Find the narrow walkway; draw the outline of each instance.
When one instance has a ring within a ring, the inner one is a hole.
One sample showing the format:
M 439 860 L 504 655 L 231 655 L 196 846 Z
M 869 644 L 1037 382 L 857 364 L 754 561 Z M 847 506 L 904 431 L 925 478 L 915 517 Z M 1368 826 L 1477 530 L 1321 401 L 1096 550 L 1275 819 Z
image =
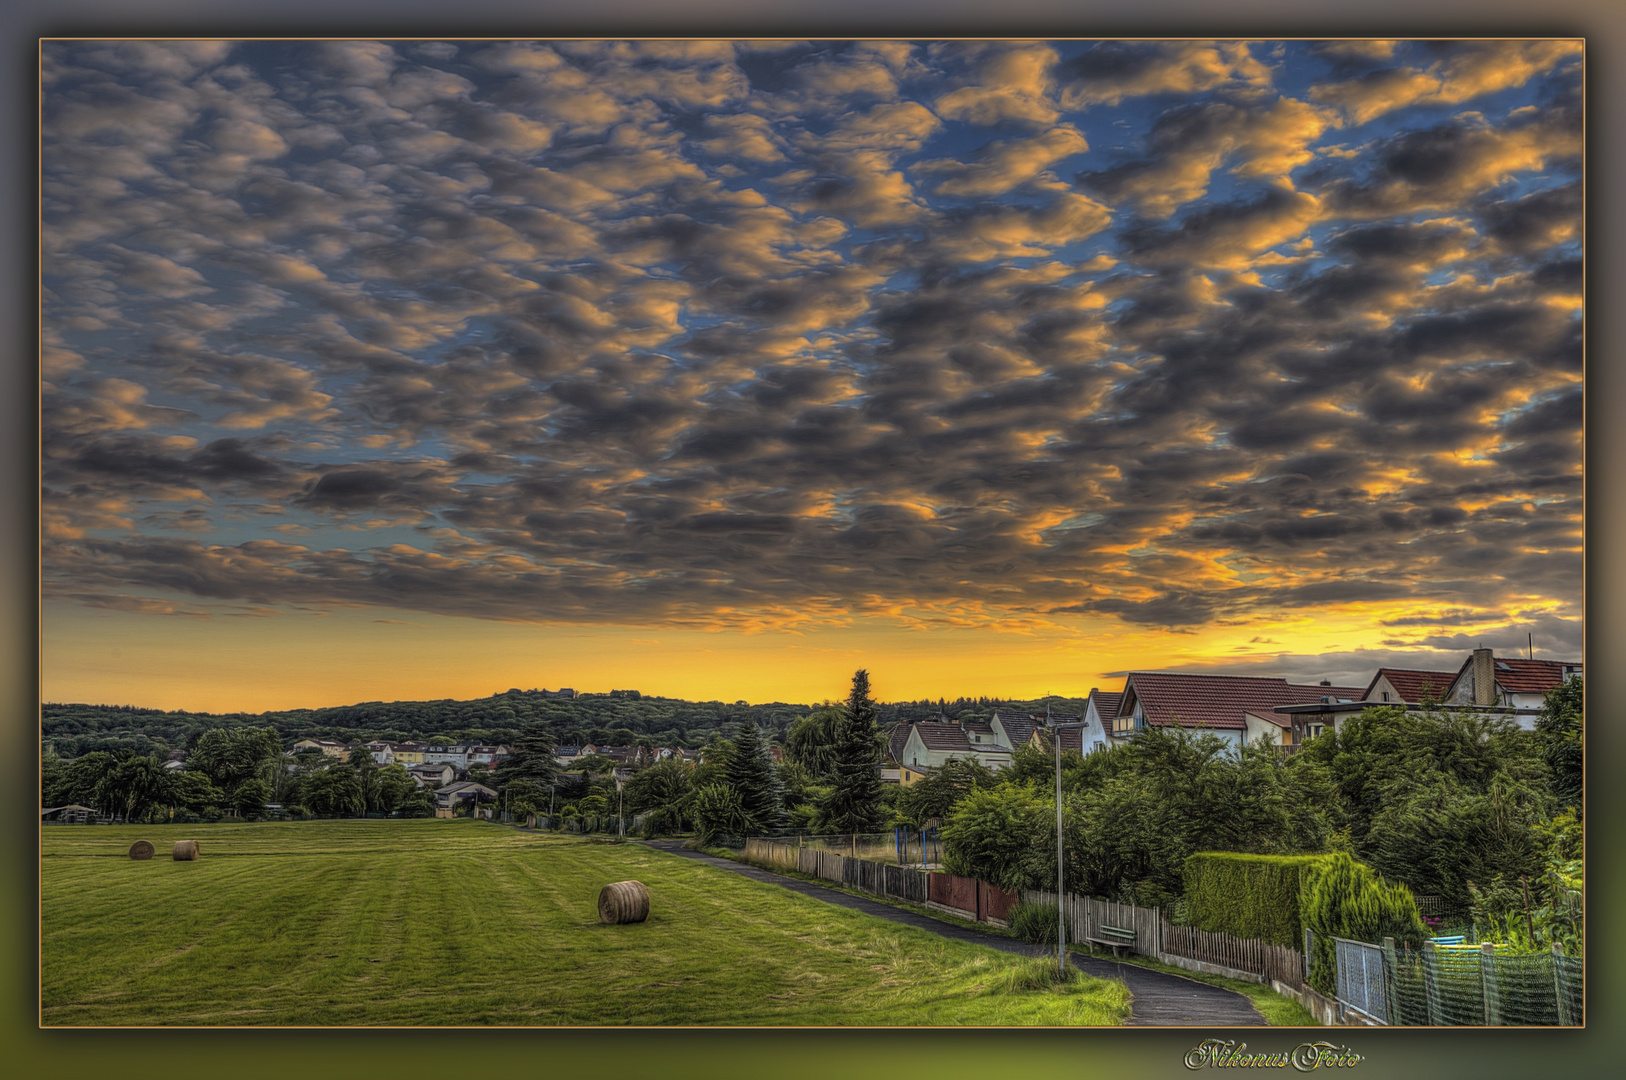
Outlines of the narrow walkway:
M 1096 977 L 1123 980 L 1133 997 L 1128 1025 L 1228 1027 L 1266 1025 L 1266 1021 L 1245 996 L 1214 986 L 1128 964 L 1071 953 L 1070 962 L 1082 972 Z M 821 901 L 958 940 L 1021 955 L 1034 955 L 1034 945 L 991 932 L 960 926 L 875 900 L 850 894 L 741 863 L 683 849 L 679 841 L 655 840 L 642 842 L 660 850 L 797 892 Z

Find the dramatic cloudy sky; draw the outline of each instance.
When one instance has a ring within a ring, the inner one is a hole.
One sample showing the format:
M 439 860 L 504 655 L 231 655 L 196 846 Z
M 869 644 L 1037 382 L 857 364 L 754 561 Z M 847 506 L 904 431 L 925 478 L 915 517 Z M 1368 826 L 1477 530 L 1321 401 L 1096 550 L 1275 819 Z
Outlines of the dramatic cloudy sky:
M 1578 42 L 549 42 L 56 43 L 42 53 L 44 692 L 48 699 L 247 709 L 564 685 L 751 700 L 839 697 L 854 666 L 870 666 L 883 697 L 1081 692 L 1133 667 L 1248 671 L 1364 683 L 1379 663 L 1452 668 L 1479 642 L 1566 660 L 1581 653 L 1582 55 Z

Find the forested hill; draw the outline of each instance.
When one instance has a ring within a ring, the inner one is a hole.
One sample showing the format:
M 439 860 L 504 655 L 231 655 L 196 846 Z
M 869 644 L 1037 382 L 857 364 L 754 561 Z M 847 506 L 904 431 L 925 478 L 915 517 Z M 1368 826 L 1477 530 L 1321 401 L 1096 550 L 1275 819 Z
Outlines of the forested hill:
M 732 735 L 738 721 L 753 721 L 771 742 L 779 742 L 792 722 L 817 707 L 803 704 L 698 702 L 662 697 L 625 698 L 594 694 L 573 699 L 544 698 L 540 691 L 513 690 L 479 699 L 365 703 L 316 709 L 217 714 L 105 705 L 45 703 L 41 741 L 66 759 L 96 750 L 159 753 L 188 748 L 192 740 L 211 728 L 270 725 L 288 742 L 311 736 L 363 741 L 372 739 L 500 742 L 513 740 L 524 723 L 545 719 L 559 743 L 634 744 L 646 740 L 655 745 L 701 747 L 715 734 Z M 941 713 L 983 719 L 996 708 L 1044 708 L 1042 703 L 962 698 L 955 701 L 922 701 L 882 704 L 879 709 L 883 729 L 900 718 L 921 719 Z M 1083 702 L 1069 699 L 1051 699 L 1058 709 L 1080 712 Z

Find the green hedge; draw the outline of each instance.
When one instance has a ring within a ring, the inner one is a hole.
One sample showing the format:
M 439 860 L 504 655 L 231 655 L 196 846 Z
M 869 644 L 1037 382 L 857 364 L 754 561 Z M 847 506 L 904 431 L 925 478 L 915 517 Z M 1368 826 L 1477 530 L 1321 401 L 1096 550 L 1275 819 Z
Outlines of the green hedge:
M 1190 855 L 1183 864 L 1184 892 L 1187 920 L 1199 929 L 1299 948 L 1303 947 L 1301 896 L 1309 869 L 1328 858 L 1324 855 L 1279 856 L 1221 852 L 1204 852 Z

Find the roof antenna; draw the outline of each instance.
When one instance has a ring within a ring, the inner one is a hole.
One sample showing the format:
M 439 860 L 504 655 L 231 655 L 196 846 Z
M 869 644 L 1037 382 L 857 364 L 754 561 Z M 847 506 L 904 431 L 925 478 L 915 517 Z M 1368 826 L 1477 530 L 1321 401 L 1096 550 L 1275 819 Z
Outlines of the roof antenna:
M 1533 661 L 1533 632 L 1528 633 L 1528 658 Z

